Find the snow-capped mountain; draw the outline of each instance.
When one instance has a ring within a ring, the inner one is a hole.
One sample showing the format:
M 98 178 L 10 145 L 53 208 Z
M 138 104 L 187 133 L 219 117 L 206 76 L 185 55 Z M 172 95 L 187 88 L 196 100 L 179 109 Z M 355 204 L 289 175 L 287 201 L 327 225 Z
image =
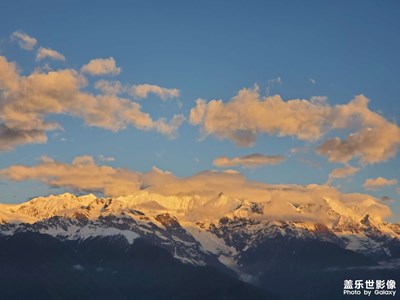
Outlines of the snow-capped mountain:
M 10 235 L 16 232 L 27 231 L 48 234 L 63 240 L 82 240 L 96 236 L 124 235 L 131 244 L 137 237 L 143 237 L 166 249 L 182 261 L 204 266 L 213 256 L 229 268 L 241 273 L 238 260 L 244 252 L 254 249 L 266 240 L 279 238 L 290 239 L 327 241 L 346 249 L 374 257 L 387 258 L 395 256 L 400 237 L 398 224 L 389 224 L 370 215 L 356 206 L 352 207 L 344 206 L 340 202 L 325 198 L 319 203 L 298 204 L 287 200 L 287 207 L 292 210 L 291 220 L 274 219 L 269 213 L 269 208 L 274 204 L 270 202 L 253 202 L 247 199 L 232 198 L 222 193 L 209 197 L 194 195 L 179 195 L 169 196 L 143 191 L 130 196 L 113 198 L 98 198 L 92 194 L 78 197 L 68 193 L 56 196 L 35 198 L 25 203 L 14 205 L 1 204 L 0 209 L 1 235 Z M 316 222 L 309 218 L 310 215 L 318 215 L 320 220 L 325 219 L 324 223 Z
M 78 197 L 68 193 L 61 195 L 35 198 L 23 204 L 0 204 L 0 238 L 6 241 L 20 234 L 37 234 L 54 238 L 63 243 L 78 245 L 79 251 L 88 243 L 103 239 L 115 247 L 116 240 L 124 239 L 125 243 L 117 242 L 126 251 L 141 241 L 145 241 L 154 247 L 169 252 L 171 256 L 187 265 L 210 267 L 270 291 L 281 285 L 278 279 L 287 280 L 290 274 L 301 274 L 301 280 L 321 281 L 321 271 L 332 280 L 337 280 L 339 272 L 326 274 L 326 270 L 349 270 L 353 268 L 379 267 L 379 261 L 400 258 L 400 228 L 398 224 L 387 223 L 358 206 L 345 204 L 340 201 L 326 197 L 308 202 L 285 200 L 285 218 L 274 214 L 277 204 L 270 200 L 262 202 L 236 198 L 220 193 L 213 195 L 183 194 L 166 196 L 147 191 L 142 191 L 132 195 L 113 198 L 99 198 L 92 194 Z M 96 268 L 102 269 L 103 256 L 95 262 Z M 277 292 L 284 296 L 291 291 Z M 312 298 L 309 294 L 305 299 Z

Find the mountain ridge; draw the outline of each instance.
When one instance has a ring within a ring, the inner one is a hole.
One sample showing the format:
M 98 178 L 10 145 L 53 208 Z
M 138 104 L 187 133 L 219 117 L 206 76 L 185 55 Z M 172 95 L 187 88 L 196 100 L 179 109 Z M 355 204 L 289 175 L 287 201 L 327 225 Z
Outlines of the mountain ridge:
M 285 220 L 280 216 L 275 218 L 268 210 L 274 205 L 271 200 L 259 202 L 231 197 L 222 192 L 210 195 L 185 194 L 164 196 L 153 192 L 143 191 L 129 196 L 110 198 L 97 197 L 93 194 L 78 196 L 68 193 L 35 198 L 23 204 L 0 204 L 0 238 L 6 241 L 21 233 L 36 234 L 51 237 L 67 245 L 72 243 L 81 252 L 87 243 L 103 240 L 112 253 L 116 247 L 130 248 L 141 240 L 168 253 L 181 263 L 199 268 L 212 268 L 270 292 L 292 299 L 299 297 L 286 290 L 279 280 L 293 280 L 299 291 L 303 291 L 305 299 L 311 299 L 306 289 L 309 280 L 324 283 L 334 280 L 339 285 L 344 272 L 356 272 L 373 268 L 387 268 L 392 260 L 400 258 L 400 225 L 395 223 L 388 223 L 357 206 L 349 207 L 333 199 L 321 199 L 317 202 L 301 203 L 291 200 L 284 203 L 295 215 Z M 335 291 L 325 290 L 316 295 L 325 298 Z M 325 215 L 318 219 L 310 219 L 310 214 Z M 112 241 L 124 239 L 124 245 Z M 296 278 L 291 274 L 301 274 Z
M 226 224 L 232 220 L 231 224 L 243 222 L 239 228 L 247 230 L 245 243 L 251 243 L 252 239 L 257 239 L 260 233 L 269 237 L 282 236 L 307 239 L 309 238 L 329 241 L 347 249 L 366 254 L 377 254 L 386 240 L 400 240 L 398 225 L 384 222 L 357 207 L 350 208 L 338 202 L 324 197 L 320 203 L 295 204 L 295 201 L 287 201 L 287 206 L 298 215 L 291 220 L 275 219 L 267 213 L 272 201 L 254 202 L 247 199 L 232 198 L 222 192 L 210 197 L 193 194 L 186 195 L 164 196 L 150 191 L 142 191 L 132 195 L 113 198 L 99 198 L 92 194 L 77 196 L 70 193 L 35 198 L 20 204 L 1 204 L 0 211 L 1 232 L 4 236 L 23 227 L 56 236 L 74 239 L 102 235 L 122 234 L 132 241 L 134 236 L 162 232 L 172 228 L 182 234 L 195 240 L 194 234 L 206 244 L 205 236 L 212 239 L 208 234 L 215 234 L 216 229 L 226 228 Z M 50 224 L 54 217 L 62 217 L 67 224 L 50 226 L 45 230 L 41 224 Z M 310 213 L 328 216 L 327 223 L 313 221 L 308 218 Z M 111 216 L 121 224 L 127 223 L 123 229 L 114 226 L 119 223 L 113 222 L 107 225 L 103 220 Z M 383 247 L 384 251 L 390 256 L 390 250 Z M 210 249 L 209 244 L 203 247 Z

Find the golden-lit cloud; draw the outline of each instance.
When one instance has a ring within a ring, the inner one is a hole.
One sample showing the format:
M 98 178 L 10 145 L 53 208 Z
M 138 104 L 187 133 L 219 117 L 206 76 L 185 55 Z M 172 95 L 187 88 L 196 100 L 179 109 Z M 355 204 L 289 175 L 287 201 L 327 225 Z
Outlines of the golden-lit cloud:
M 389 121 L 379 114 L 368 109 L 369 100 L 363 95 L 357 96 L 347 104 L 331 106 L 327 103 L 325 97 L 314 97 L 310 100 L 300 99 L 294 99 L 285 101 L 278 95 L 261 97 L 257 86 L 250 89 L 245 88 L 241 90 L 231 99 L 227 103 L 220 100 L 212 100 L 208 102 L 198 98 L 195 107 L 191 109 L 189 120 L 191 124 L 200 126 L 200 131 L 203 137 L 212 135 L 220 139 L 226 139 L 234 141 L 239 146 L 253 146 L 259 133 L 280 136 L 290 136 L 301 140 L 313 142 L 320 140 L 329 132 L 344 129 L 357 130 L 343 140 L 338 137 L 327 140 L 320 145 L 317 150 L 319 154 L 327 156 L 330 161 L 345 163 L 354 158 L 358 158 L 362 164 L 371 164 L 387 160 L 395 155 L 400 145 L 400 129 L 396 124 Z
M 141 130 L 153 130 L 173 138 L 184 119 L 183 115 L 176 115 L 169 121 L 163 118 L 154 121 L 150 115 L 141 110 L 141 105 L 126 98 L 122 98 L 115 95 L 103 94 L 96 95 L 83 91 L 87 84 L 85 77 L 75 70 L 71 69 L 43 72 L 34 72 L 26 76 L 20 76 L 14 63 L 8 62 L 5 57 L 0 56 L 0 138 L 2 142 L 0 150 L 9 150 L 20 144 L 35 143 L 43 143 L 47 141 L 46 132 L 62 128 L 58 123 L 46 121 L 46 116 L 50 114 L 67 115 L 79 117 L 83 119 L 86 125 L 99 127 L 114 131 L 118 131 L 130 125 Z
M 352 133 L 345 139 L 333 138 L 326 141 L 317 149 L 318 153 L 328 156 L 329 161 L 346 163 L 355 157 L 360 159 L 361 164 L 372 164 L 384 161 L 395 156 L 400 144 L 400 129 L 396 124 L 389 121 L 379 114 L 368 109 L 368 105 L 369 99 L 362 95 L 359 95 L 346 105 L 339 105 L 335 106 L 330 119 L 332 123 L 332 128 L 347 128 L 351 129 L 356 128 L 359 130 Z
M 248 168 L 254 168 L 267 165 L 275 165 L 280 163 L 284 161 L 286 157 L 275 155 L 264 155 L 256 153 L 249 155 L 238 157 L 229 158 L 225 156 L 217 157 L 213 162 L 214 165 L 218 167 L 231 167 L 242 166 Z
M 116 66 L 116 62 L 114 58 L 112 57 L 108 57 L 110 58 L 102 59 L 103 58 L 96 59 L 92 59 L 89 63 L 81 67 L 81 72 L 86 73 L 88 73 L 94 76 L 107 75 L 117 75 L 121 72 L 121 68 Z
M 54 60 L 58 60 L 65 61 L 65 56 L 58 52 L 54 50 L 53 49 L 40 47 L 37 52 L 36 59 L 37 62 L 46 58 L 50 58 Z
M 147 98 L 150 94 L 154 94 L 162 100 L 166 100 L 174 98 L 178 98 L 180 94 L 180 90 L 173 88 L 167 88 L 161 87 L 157 85 L 146 84 L 132 85 L 123 85 L 121 82 L 117 81 L 100 80 L 95 83 L 95 88 L 99 90 L 103 93 L 109 95 L 127 94 L 131 95 L 134 99 L 142 99 Z
M 0 88 L 1 92 L 0 96 L 2 101 L 0 104 L 4 102 L 3 98 L 8 96 L 9 94 L 13 93 L 18 89 L 19 83 L 19 75 L 17 69 L 16 64 L 12 62 L 8 62 L 6 58 L 4 56 L 0 56 Z
M 139 85 L 135 85 L 131 87 L 130 92 L 133 97 L 139 99 L 143 98 L 147 98 L 149 93 L 152 93 L 158 96 L 163 100 L 166 100 L 172 98 L 178 98 L 180 93 L 178 89 L 165 88 L 155 85 L 145 84 L 141 84 Z
M 0 124 L 0 151 L 8 151 L 13 149 L 17 145 L 24 144 L 43 143 L 47 143 L 47 135 L 45 134 L 45 130 L 41 129 L 31 129 L 26 130 L 24 129 L 10 128 L 3 124 Z
M 368 179 L 366 180 L 363 186 L 368 190 L 378 190 L 386 186 L 390 186 L 395 185 L 399 182 L 395 179 L 388 179 L 381 177 L 376 177 L 378 178 Z
M 331 171 L 331 172 L 329 175 L 328 183 L 329 182 L 330 182 L 334 179 L 339 179 L 348 177 L 353 176 L 361 169 L 351 166 L 344 166 L 346 167 L 337 168 Z
M 190 124 L 195 125 L 201 125 L 205 116 L 207 108 L 207 103 L 205 100 L 201 99 L 197 99 L 196 102 L 196 107 L 195 107 L 190 110 L 190 114 L 189 119 Z
M 372 196 L 364 194 L 348 194 L 342 193 L 330 186 L 324 185 L 272 185 L 249 180 L 237 171 L 205 171 L 188 177 L 180 178 L 169 172 L 154 168 L 149 172 L 142 173 L 106 166 L 97 165 L 92 157 L 88 156 L 75 157 L 71 164 L 56 161 L 44 156 L 37 165 L 31 166 L 14 165 L 0 170 L 0 178 L 14 181 L 37 180 L 53 187 L 61 187 L 88 192 L 100 192 L 108 196 L 120 196 L 133 194 L 141 190 L 145 190 L 165 196 L 197 195 L 211 199 L 215 199 L 223 194 L 238 199 L 246 199 L 261 203 L 264 207 L 265 218 L 292 220 L 314 220 L 327 223 L 331 215 L 327 214 L 328 206 L 339 210 L 343 213 L 360 214 L 360 219 L 366 212 L 375 218 L 382 219 L 391 215 L 390 209 Z M 299 214 L 298 209 L 303 206 L 316 209 L 316 211 L 304 211 Z M 219 205 L 230 205 L 224 199 Z M 202 200 L 194 197 L 191 201 L 199 201 Z M 357 212 L 353 209 L 357 205 Z M 190 205 L 198 205 L 194 202 Z M 210 210 L 207 214 L 213 214 Z
M 212 100 L 208 103 L 204 100 L 197 100 L 197 106 L 190 111 L 190 122 L 194 125 L 200 125 L 202 134 L 207 135 L 211 134 L 221 139 L 228 139 L 233 141 L 240 146 L 250 146 L 255 143 L 257 135 L 263 133 L 274 134 L 280 136 L 293 136 L 299 139 L 312 141 L 320 138 L 323 134 L 323 126 L 327 112 L 327 106 L 315 104 L 305 100 L 296 99 L 285 102 L 277 95 L 260 99 L 259 89 L 256 87 L 252 89 L 243 89 L 227 103 L 222 102 L 222 100 Z
M 37 43 L 37 40 L 24 32 L 19 30 L 12 33 L 11 36 L 12 39 L 18 42 L 19 46 L 23 49 L 28 50 L 33 50 Z
M 117 95 L 126 91 L 126 88 L 118 81 L 111 81 L 103 80 L 104 79 L 97 81 L 95 84 L 95 88 L 99 90 L 103 93 L 107 95 Z
M 122 169 L 96 165 L 92 157 L 88 156 L 75 157 L 71 164 L 57 162 L 44 156 L 38 165 L 31 167 L 19 165 L 12 166 L 6 169 L 0 171 L 0 176 L 4 177 L 10 180 L 16 181 L 31 180 L 37 180 L 50 186 L 55 187 L 66 187 L 81 191 L 86 191 L 101 192 L 109 196 L 117 196 L 130 194 L 138 190 L 139 175 L 134 172 Z

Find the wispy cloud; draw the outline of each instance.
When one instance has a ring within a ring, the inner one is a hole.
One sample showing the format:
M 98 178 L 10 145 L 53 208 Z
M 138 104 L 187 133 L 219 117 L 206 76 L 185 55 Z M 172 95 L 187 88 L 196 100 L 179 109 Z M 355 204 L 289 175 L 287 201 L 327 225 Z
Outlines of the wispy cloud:
M 99 156 L 100 161 L 105 162 L 111 162 L 115 161 L 115 157 L 111 157 L 111 156 L 109 157 L 102 155 Z
M 338 271 L 349 270 L 347 271 L 356 270 L 398 270 L 400 267 L 400 259 L 395 259 L 391 260 L 388 260 L 379 262 L 379 264 L 374 266 L 364 266 L 344 267 L 340 267 L 330 268 L 327 270 L 332 271 Z
M 276 156 L 259 154 L 255 153 L 257 154 L 252 154 L 244 156 L 239 157 L 229 158 L 225 156 L 217 157 L 213 162 L 214 165 L 220 167 L 231 167 L 240 166 L 248 168 L 254 168 L 263 166 L 268 165 L 275 165 L 280 163 L 284 161 L 286 157 L 275 155 Z
M 267 84 L 270 86 L 278 85 L 279 84 L 283 84 L 283 81 L 281 77 L 276 77 L 276 78 L 269 80 L 268 80 Z
M 37 39 L 34 39 L 36 38 L 30 36 L 24 32 L 19 30 L 12 33 L 11 36 L 12 40 L 13 40 L 17 41 L 19 45 L 22 49 L 29 50 L 33 50 L 37 43 Z
M 302 162 L 314 168 L 321 168 L 321 166 L 318 162 L 311 160 L 301 157 L 300 160 Z
M 42 60 L 46 58 L 50 58 L 54 60 L 58 60 L 65 61 L 65 56 L 58 52 L 54 50 L 53 49 L 40 47 L 37 52 L 36 59 L 38 61 Z
M 135 85 L 131 87 L 130 92 L 133 97 L 138 99 L 147 98 L 150 93 L 156 94 L 158 96 L 163 100 L 166 100 L 171 98 L 175 98 L 179 97 L 180 91 L 177 89 L 165 88 L 155 85 L 145 84 L 141 84 L 139 85 Z
M 388 179 L 381 177 L 376 177 L 378 178 L 368 179 L 366 180 L 363 186 L 368 190 L 378 190 L 386 186 L 390 186 L 395 185 L 399 182 L 395 179 Z
M 143 99 L 147 98 L 150 94 L 154 94 L 162 100 L 166 100 L 179 97 L 180 93 L 179 89 L 173 88 L 167 88 L 156 85 L 149 84 L 129 85 L 124 85 L 119 81 L 100 80 L 95 83 L 95 87 L 99 90 L 105 94 L 110 95 L 127 94 L 131 95 L 135 99 Z
M 283 81 L 281 77 L 276 77 L 276 78 L 269 80 L 268 79 L 266 90 L 266 95 L 269 95 L 271 90 L 274 86 L 283 84 Z
M 316 80 L 311 78 L 309 80 L 310 83 L 315 84 L 316 82 Z
M 335 179 L 348 178 L 346 177 L 354 176 L 360 169 L 349 165 L 344 167 L 334 169 L 329 175 L 328 183 L 330 183 Z
M 116 62 L 114 58 L 110 57 L 105 59 L 100 58 L 96 59 L 92 59 L 89 63 L 81 67 L 81 72 L 90 74 L 94 76 L 107 75 L 117 75 L 121 72 L 121 68 L 116 66 Z

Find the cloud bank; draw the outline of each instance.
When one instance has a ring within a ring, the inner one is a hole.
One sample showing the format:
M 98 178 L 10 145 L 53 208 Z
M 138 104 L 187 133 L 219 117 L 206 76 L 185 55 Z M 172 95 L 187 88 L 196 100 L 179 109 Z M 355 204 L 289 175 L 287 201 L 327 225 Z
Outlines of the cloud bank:
M 253 88 L 240 90 L 234 97 L 227 102 L 220 100 L 212 100 L 208 102 L 202 99 L 198 99 L 195 107 L 191 109 L 189 121 L 192 125 L 199 126 L 201 134 L 205 137 L 211 135 L 221 139 L 228 139 L 240 146 L 248 147 L 254 144 L 258 135 L 265 134 L 280 136 L 289 136 L 304 141 L 313 142 L 321 140 L 328 132 L 342 130 L 356 130 L 344 139 L 337 137 L 326 140 L 318 147 L 317 152 L 327 157 L 329 161 L 345 163 L 356 157 L 363 164 L 371 164 L 384 161 L 395 156 L 400 144 L 400 128 L 377 113 L 369 110 L 368 105 L 369 100 L 363 95 L 357 96 L 347 104 L 330 106 L 323 97 L 315 97 L 310 100 L 300 99 L 293 99 L 285 101 L 278 95 L 261 97 L 258 86 Z
M 16 181 L 31 180 L 37 180 L 52 187 L 65 187 L 80 191 L 84 191 L 101 192 L 108 196 L 113 196 L 129 194 L 139 189 L 139 174 L 123 169 L 114 168 L 107 166 L 100 166 L 95 164 L 94 159 L 90 156 L 79 156 L 74 159 L 71 164 L 57 162 L 47 157 L 43 157 L 38 165 L 30 167 L 20 165 L 12 166 L 6 169 L 0 171 L 0 176 L 4 177 L 10 180 Z
M 179 127 L 184 120 L 183 115 L 176 115 L 169 121 L 163 118 L 154 121 L 149 114 L 142 111 L 140 104 L 134 102 L 127 98 L 122 98 L 115 95 L 101 93 L 96 95 L 83 90 L 87 85 L 86 78 L 74 69 L 67 69 L 44 72 L 34 72 L 26 76 L 20 75 L 15 64 L 7 60 L 4 56 L 0 56 L 0 150 L 10 150 L 19 144 L 44 143 L 48 140 L 45 132 L 60 129 L 61 125 L 57 123 L 46 121 L 46 116 L 50 114 L 75 116 L 83 119 L 86 125 L 98 127 L 116 132 L 125 128 L 129 125 L 141 130 L 153 130 L 169 137 L 174 137 Z
M 344 194 L 332 187 L 325 185 L 273 185 L 247 180 L 241 173 L 229 171 L 205 171 L 189 177 L 181 178 L 175 176 L 169 172 L 162 171 L 156 168 L 147 173 L 141 173 L 123 169 L 97 165 L 92 157 L 88 156 L 75 157 L 71 164 L 55 161 L 47 157 L 42 158 L 41 162 L 33 166 L 14 165 L 0 171 L 0 177 L 13 181 L 38 180 L 53 187 L 65 187 L 76 190 L 90 192 L 100 192 L 108 196 L 120 196 L 132 194 L 141 190 L 146 190 L 166 196 L 178 195 L 195 195 L 211 197 L 217 197 L 222 193 L 230 197 L 255 201 L 268 206 L 266 212 L 269 216 L 292 220 L 296 219 L 318 218 L 322 220 L 327 217 L 324 212 L 328 210 L 328 205 L 344 213 L 354 214 L 354 207 L 358 207 L 356 211 L 361 219 L 365 212 L 376 218 L 383 219 L 391 214 L 390 209 L 372 196 L 364 194 Z M 318 210 L 305 215 L 298 213 L 297 208 L 305 205 Z

